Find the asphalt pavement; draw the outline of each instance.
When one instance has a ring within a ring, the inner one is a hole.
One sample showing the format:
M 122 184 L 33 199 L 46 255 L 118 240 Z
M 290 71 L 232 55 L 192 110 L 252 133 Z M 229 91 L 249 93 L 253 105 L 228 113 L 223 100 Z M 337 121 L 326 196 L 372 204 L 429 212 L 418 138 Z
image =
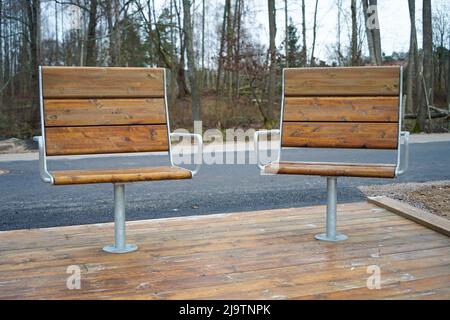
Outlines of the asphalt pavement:
M 261 176 L 256 166 L 252 164 L 230 165 L 204 165 L 198 175 L 192 180 L 150 182 L 130 184 L 126 186 L 127 200 L 127 220 L 135 220 L 170 217 L 297 207 L 325 204 L 326 198 L 326 180 L 320 177 L 300 176 Z M 37 160 L 16 161 L 12 160 L 0 162 L 0 171 L 8 171 L 0 176 L 0 230 L 8 230 L 98 223 L 113 221 L 113 188 L 111 184 L 68 186 L 51 186 L 40 181 Z M 342 178 L 338 180 L 338 201 L 342 203 L 361 201 L 365 199 L 357 187 L 362 185 L 407 182 L 422 182 L 440 180 L 450 180 L 450 142 L 415 143 L 410 146 L 410 167 L 406 174 L 396 179 L 374 179 Z M 285 149 L 281 159 L 290 160 L 365 162 L 395 163 L 395 153 L 390 151 L 365 150 Z M 48 162 L 51 170 L 122 166 L 129 167 L 168 165 L 168 155 L 147 155 L 127 157 L 107 157 L 71 160 L 67 158 Z

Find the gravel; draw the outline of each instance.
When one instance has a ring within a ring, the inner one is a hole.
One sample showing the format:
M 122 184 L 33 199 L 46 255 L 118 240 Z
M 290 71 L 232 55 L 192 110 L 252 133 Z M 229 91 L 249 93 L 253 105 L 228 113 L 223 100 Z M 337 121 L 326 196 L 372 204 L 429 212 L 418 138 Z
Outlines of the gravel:
M 450 220 L 450 180 L 443 181 L 419 183 L 407 183 L 397 184 L 379 185 L 363 186 L 359 187 L 359 190 L 368 196 L 385 196 L 405 202 L 413 206 L 445 218 Z

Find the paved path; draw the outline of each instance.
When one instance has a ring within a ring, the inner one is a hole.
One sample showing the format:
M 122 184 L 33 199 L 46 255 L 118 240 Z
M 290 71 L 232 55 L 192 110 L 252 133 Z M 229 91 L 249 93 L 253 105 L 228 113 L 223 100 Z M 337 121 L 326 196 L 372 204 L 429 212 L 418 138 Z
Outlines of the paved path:
M 260 176 L 256 165 L 204 165 L 198 176 L 191 181 L 140 183 L 127 186 L 128 205 L 127 209 L 128 219 L 133 220 L 179 216 L 246 211 L 264 209 L 298 207 L 326 203 L 325 179 L 319 177 L 293 176 Z M 0 174 L 0 230 L 5 230 L 95 223 L 113 221 L 112 185 L 53 186 L 42 183 L 38 175 L 38 164 L 36 160 L 9 161 L 4 157 L 0 163 L 0 170 L 8 170 L 9 174 Z M 450 142 L 414 143 L 410 148 L 410 169 L 407 174 L 395 180 L 343 178 L 339 180 L 339 203 L 360 201 L 365 198 L 357 189 L 358 185 L 377 184 L 411 181 L 420 182 L 450 179 Z M 395 162 L 395 153 L 386 151 L 360 150 L 310 150 L 289 149 L 284 151 L 282 159 L 297 160 L 373 162 Z M 148 155 L 150 156 L 116 157 L 105 157 L 94 159 L 79 159 L 75 160 L 63 159 L 49 162 L 52 169 L 111 167 L 118 165 L 131 166 L 163 165 L 167 163 L 167 155 Z

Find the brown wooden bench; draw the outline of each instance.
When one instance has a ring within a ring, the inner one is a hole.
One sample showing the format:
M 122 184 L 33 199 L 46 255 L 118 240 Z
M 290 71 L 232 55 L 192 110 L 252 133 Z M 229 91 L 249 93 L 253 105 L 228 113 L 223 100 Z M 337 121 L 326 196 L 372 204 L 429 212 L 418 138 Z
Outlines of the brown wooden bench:
M 409 132 L 401 132 L 402 108 L 402 67 L 344 67 L 342 68 L 319 68 L 285 69 L 283 73 L 283 88 L 281 122 L 280 130 L 258 131 L 255 135 L 255 150 L 259 156 L 259 135 L 280 135 L 280 150 L 277 161 L 264 165 L 258 160 L 258 165 L 264 174 L 317 175 L 327 177 L 328 200 L 327 205 L 327 232 L 316 236 L 318 240 L 334 241 L 343 240 L 348 237 L 336 232 L 337 177 L 393 178 L 405 172 L 407 168 L 408 158 L 408 146 Z M 368 163 L 304 162 L 281 161 L 281 147 L 323 148 L 387 149 L 397 151 L 397 163 L 388 164 Z
M 171 133 L 167 108 L 165 73 L 165 69 L 132 68 L 40 67 L 41 125 L 42 135 L 34 139 L 39 143 L 40 165 L 40 174 L 43 181 L 56 185 L 64 185 L 106 183 L 114 183 L 115 223 L 115 243 L 103 249 L 112 253 L 123 253 L 136 250 L 137 246 L 125 243 L 125 183 L 145 181 L 191 179 L 198 171 L 200 162 L 194 171 L 178 167 L 173 164 L 171 148 L 173 138 L 185 137 L 197 140 L 201 154 L 202 140 L 201 135 Z M 91 169 L 82 170 L 52 171 L 47 169 L 47 157 L 74 155 L 93 155 L 138 152 L 169 152 L 170 165 L 161 167 Z

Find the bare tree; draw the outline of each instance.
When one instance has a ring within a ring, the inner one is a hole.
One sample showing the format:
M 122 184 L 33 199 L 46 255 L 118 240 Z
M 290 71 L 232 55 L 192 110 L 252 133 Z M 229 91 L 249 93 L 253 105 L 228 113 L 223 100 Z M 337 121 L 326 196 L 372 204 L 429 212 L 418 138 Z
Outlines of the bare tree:
M 218 58 L 218 69 L 217 74 L 216 91 L 219 92 L 220 87 L 221 75 L 224 63 L 224 49 L 226 41 L 227 29 L 227 17 L 229 13 L 231 6 L 231 0 L 226 0 L 226 2 L 224 8 L 222 24 L 222 28 L 221 32 L 220 43 Z
M 420 90 L 421 86 L 419 81 L 419 85 L 414 91 L 414 80 L 418 75 L 417 71 L 418 63 L 416 63 L 418 58 L 417 37 L 415 17 L 415 0 L 408 0 L 411 27 L 410 32 L 410 42 L 408 60 L 408 64 L 406 84 L 406 111 L 410 114 L 414 113 L 415 108 L 414 106 L 418 96 L 420 96 Z
M 360 60 L 358 49 L 358 30 L 357 17 L 356 0 L 351 0 L 351 19 L 352 23 L 351 44 L 351 65 L 356 66 L 354 65 L 359 65 L 359 58 Z
M 425 129 L 426 118 L 428 114 L 428 104 L 432 104 L 432 100 L 433 80 L 433 40 L 432 21 L 431 0 L 423 0 L 423 47 L 423 81 L 425 86 L 423 94 L 420 103 L 417 116 L 417 124 L 420 131 L 424 131 Z M 431 122 L 430 124 L 430 130 L 431 128 Z
M 97 0 L 90 0 L 89 18 L 87 35 L 86 56 L 86 66 L 94 66 L 97 64 L 96 45 L 96 39 L 97 17 Z
M 303 43 L 302 50 L 302 65 L 305 66 L 306 66 L 307 62 L 307 51 L 306 32 L 306 15 L 305 0 L 302 0 L 302 39 Z
M 317 20 L 318 4 L 319 0 L 316 0 L 314 13 L 313 32 L 313 40 L 311 50 L 311 54 L 310 65 L 313 66 L 315 65 L 315 55 L 314 57 L 316 41 L 317 25 Z
M 3 96 L 4 74 L 3 65 L 4 67 L 3 52 L 3 5 L 3 1 L 0 0 L 0 110 L 2 109 L 3 105 Z
M 284 3 L 285 24 L 285 64 L 287 69 L 289 66 L 289 58 L 288 60 L 289 52 L 289 42 L 288 37 L 289 39 L 288 32 L 288 0 L 285 0 Z
M 366 33 L 369 52 L 371 63 L 374 65 L 381 65 L 382 63 L 381 40 L 380 29 L 378 17 L 377 0 L 361 0 L 365 18 L 366 20 Z
M 193 120 L 197 121 L 201 120 L 201 109 L 197 82 L 196 69 L 195 54 L 193 40 L 193 27 L 191 11 L 191 0 L 183 0 L 183 8 L 184 16 L 183 21 L 184 31 L 186 46 L 188 65 L 188 74 L 189 82 L 191 87 L 192 107 Z
M 38 68 L 40 64 L 40 60 L 41 26 L 40 6 L 41 6 L 40 0 L 29 0 L 31 1 L 22 0 L 23 5 L 26 9 L 27 15 L 27 20 L 26 25 L 28 28 L 29 33 L 30 53 L 31 83 L 32 97 L 31 123 L 34 127 L 38 127 L 39 119 L 38 97 L 39 93 L 38 84 Z
M 266 126 L 273 127 L 274 112 L 273 111 L 275 99 L 275 90 L 276 82 L 275 84 L 276 68 L 276 49 L 275 45 L 276 31 L 276 15 L 275 0 L 268 0 L 269 24 L 269 47 L 270 65 L 269 72 L 268 95 L 268 99 L 266 119 Z

